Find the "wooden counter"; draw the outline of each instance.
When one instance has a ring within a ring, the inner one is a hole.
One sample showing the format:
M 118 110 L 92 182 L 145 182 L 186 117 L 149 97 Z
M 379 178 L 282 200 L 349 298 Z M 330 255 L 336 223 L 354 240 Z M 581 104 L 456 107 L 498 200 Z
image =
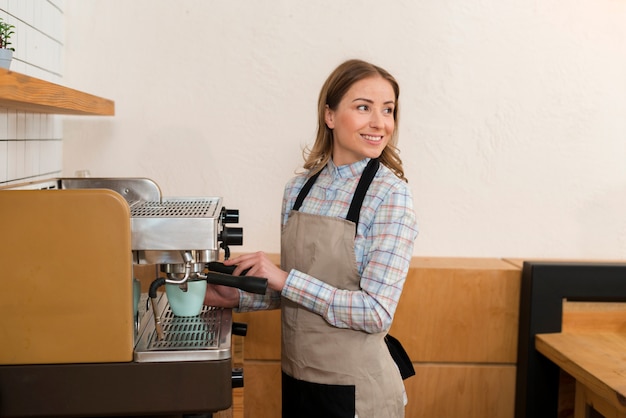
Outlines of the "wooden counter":
M 575 418 L 581 418 L 588 417 L 592 408 L 607 418 L 626 418 L 626 334 L 616 333 L 554 333 L 550 334 L 537 334 L 535 341 L 537 350 L 569 374 L 576 379 Z

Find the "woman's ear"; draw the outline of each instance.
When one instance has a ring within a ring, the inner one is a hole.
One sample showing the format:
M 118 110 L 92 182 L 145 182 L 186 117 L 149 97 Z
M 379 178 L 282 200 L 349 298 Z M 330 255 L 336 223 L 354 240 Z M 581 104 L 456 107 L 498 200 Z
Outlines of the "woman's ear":
M 330 109 L 328 105 L 326 105 L 325 108 L 325 114 L 324 116 L 325 122 L 329 129 L 334 129 L 334 112 Z

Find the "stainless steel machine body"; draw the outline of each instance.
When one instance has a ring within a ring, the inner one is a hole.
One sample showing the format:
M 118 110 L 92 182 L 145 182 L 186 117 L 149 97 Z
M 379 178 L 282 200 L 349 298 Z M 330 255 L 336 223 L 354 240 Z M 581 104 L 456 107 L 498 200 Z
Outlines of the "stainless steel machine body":
M 182 257 L 181 252 L 190 251 L 197 263 L 214 261 L 218 260 L 221 219 L 221 199 L 216 197 L 206 198 L 170 198 L 157 201 L 139 201 L 131 204 L 131 227 L 132 231 L 131 244 L 134 255 L 134 261 L 138 264 L 184 264 L 186 260 Z

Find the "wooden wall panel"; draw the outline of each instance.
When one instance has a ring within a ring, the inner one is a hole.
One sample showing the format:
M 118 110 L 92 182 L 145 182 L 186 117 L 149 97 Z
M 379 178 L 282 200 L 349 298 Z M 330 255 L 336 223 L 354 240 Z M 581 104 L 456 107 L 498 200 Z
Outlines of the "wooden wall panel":
M 281 367 L 279 361 L 273 361 L 265 362 L 250 360 L 246 360 L 244 367 L 244 418 L 276 418 L 281 416 Z
M 405 384 L 409 400 L 406 409 L 406 418 L 456 418 L 460 417 L 469 418 L 512 418 L 514 414 L 515 382 L 516 366 L 462 365 L 416 364 L 416 375 L 406 380 Z
M 464 362 L 515 363 L 517 356 L 517 342 L 521 269 L 499 259 L 464 259 L 414 258 L 390 333 L 401 340 L 413 362 Z
M 281 346 L 281 315 L 280 310 L 276 310 L 240 313 L 233 313 L 233 321 L 246 323 L 248 327 L 247 330 L 246 343 L 244 346 L 244 358 L 258 360 L 280 360 Z

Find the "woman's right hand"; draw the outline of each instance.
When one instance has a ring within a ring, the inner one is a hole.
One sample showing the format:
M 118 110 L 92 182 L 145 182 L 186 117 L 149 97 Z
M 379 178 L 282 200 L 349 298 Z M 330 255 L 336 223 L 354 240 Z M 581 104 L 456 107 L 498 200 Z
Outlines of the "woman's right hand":
M 254 253 L 244 254 L 228 260 L 224 260 L 224 265 L 236 267 L 232 274 L 237 276 L 241 274 L 245 271 L 245 275 L 268 279 L 268 288 L 277 292 L 281 292 L 285 284 L 288 277 L 288 272 L 281 270 L 262 250 Z
M 239 292 L 236 288 L 220 285 L 208 284 L 204 300 L 204 304 L 207 306 L 211 306 L 227 308 L 236 308 L 239 304 Z

